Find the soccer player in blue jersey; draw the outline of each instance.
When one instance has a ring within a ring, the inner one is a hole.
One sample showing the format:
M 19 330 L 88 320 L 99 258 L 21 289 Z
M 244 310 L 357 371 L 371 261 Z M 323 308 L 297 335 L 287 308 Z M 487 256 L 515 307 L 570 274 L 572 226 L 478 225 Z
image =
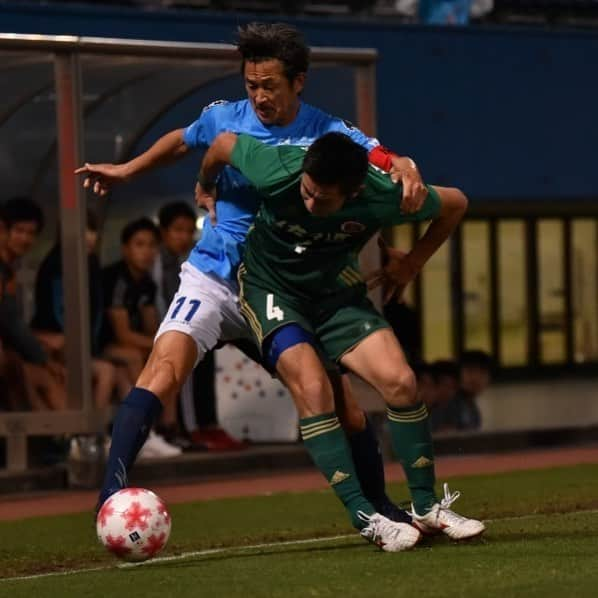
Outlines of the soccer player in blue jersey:
M 202 237 L 182 266 L 179 289 L 159 329 L 148 361 L 135 386 L 121 404 L 113 426 L 112 443 L 98 506 L 127 483 L 127 473 L 165 402 L 173 401 L 193 367 L 220 341 L 252 338 L 239 310 L 236 277 L 247 232 L 253 222 L 260 198 L 249 182 L 234 169 L 226 167 L 217 183 L 218 200 L 214 222 L 205 222 Z M 75 172 L 85 174 L 84 185 L 100 195 L 108 193 L 112 185 L 125 182 L 144 172 L 177 160 L 196 148 L 207 148 L 219 133 L 225 132 L 247 133 L 268 144 L 306 145 L 327 132 L 341 131 L 368 150 L 371 162 L 383 168 L 394 167 L 405 189 L 402 206 L 405 211 L 417 211 L 427 193 L 419 174 L 410 158 L 400 158 L 381 147 L 378 142 L 345 122 L 303 102 L 301 97 L 309 62 L 309 51 L 300 33 L 289 25 L 253 23 L 239 30 L 238 48 L 242 58 L 242 68 L 248 99 L 234 102 L 218 101 L 207 106 L 197 120 L 184 129 L 175 130 L 162 137 L 146 152 L 123 164 L 86 164 Z M 338 411 L 350 444 L 358 475 L 365 495 L 380 512 L 396 520 L 409 518 L 389 500 L 385 493 L 383 464 L 371 425 L 351 395 L 348 381 L 337 379 L 336 386 L 344 391 L 338 393 Z

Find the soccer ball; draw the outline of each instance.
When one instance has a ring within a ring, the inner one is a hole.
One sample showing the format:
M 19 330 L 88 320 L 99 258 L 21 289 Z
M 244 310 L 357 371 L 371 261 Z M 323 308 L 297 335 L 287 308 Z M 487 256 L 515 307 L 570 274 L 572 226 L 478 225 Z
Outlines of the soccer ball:
M 97 516 L 96 523 L 97 535 L 102 544 L 111 552 L 123 560 L 139 562 L 151 558 L 161 551 L 168 541 L 171 530 L 171 519 L 168 511 L 163 501 L 152 491 L 140 488 L 125 488 L 112 495 L 102 506 Z

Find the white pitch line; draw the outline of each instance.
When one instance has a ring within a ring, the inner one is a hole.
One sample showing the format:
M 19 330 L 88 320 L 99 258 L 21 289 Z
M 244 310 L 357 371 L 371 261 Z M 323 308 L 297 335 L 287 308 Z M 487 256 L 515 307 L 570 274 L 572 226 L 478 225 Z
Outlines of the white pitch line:
M 357 537 L 354 533 L 320 538 L 313 538 L 298 540 L 294 540 L 272 543 L 266 543 L 233 547 L 225 547 L 200 551 L 192 551 L 171 556 L 161 557 L 154 558 L 143 562 L 137 562 L 123 563 L 117 566 L 120 568 L 131 568 L 167 562 L 182 560 L 195 557 L 221 553 L 256 550 L 267 549 L 275 547 L 290 546 L 322 542 L 326 542 Z
M 304 544 L 328 542 L 336 540 L 351 538 L 356 538 L 355 534 L 347 534 L 321 538 L 315 538 L 249 545 L 245 545 L 187 552 L 171 556 L 154 558 L 144 562 L 132 563 L 122 563 L 90 568 L 65 570 L 25 576 L 18 576 L 5 578 L 1 578 L 0 582 L 19 581 L 35 580 L 43 578 L 63 576 L 109 570 L 134 568 L 167 562 L 184 560 L 190 558 L 224 553 L 265 549 L 283 546 L 300 545 Z
M 38 579 L 110 570 L 134 568 L 169 562 L 186 560 L 190 558 L 206 556 L 214 554 L 230 553 L 273 548 L 287 546 L 297 546 L 307 544 L 322 543 L 351 538 L 357 538 L 356 534 L 346 534 L 321 538 L 312 538 L 297 540 L 218 548 L 186 552 L 176 555 L 154 558 L 147 561 L 136 563 L 123 563 L 83 569 L 75 569 L 24 576 L 1 578 L 0 582 L 37 580 Z M 532 514 L 483 520 L 488 523 L 497 522 L 514 521 L 544 517 L 551 514 L 543 513 Z M 552 515 L 593 514 L 598 514 L 598 509 L 556 513 Z

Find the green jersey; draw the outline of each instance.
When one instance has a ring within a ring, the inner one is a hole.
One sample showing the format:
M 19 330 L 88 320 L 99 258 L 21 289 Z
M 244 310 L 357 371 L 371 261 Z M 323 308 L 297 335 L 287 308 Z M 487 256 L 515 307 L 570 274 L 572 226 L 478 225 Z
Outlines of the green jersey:
M 254 283 L 303 300 L 324 300 L 348 293 L 352 295 L 365 293 L 365 286 L 359 272 L 358 255 L 365 244 L 381 227 L 434 218 L 439 214 L 440 202 L 436 192 L 430 190 L 423 206 L 416 214 L 401 213 L 402 187 L 392 182 L 388 174 L 370 165 L 363 189 L 356 198 L 348 200 L 340 210 L 326 217 L 313 216 L 305 207 L 300 191 L 300 184 L 305 148 L 294 146 L 268 146 L 247 135 L 240 135 L 233 150 L 231 162 L 251 183 L 264 198 L 253 226 L 248 233 L 244 259 L 247 275 Z

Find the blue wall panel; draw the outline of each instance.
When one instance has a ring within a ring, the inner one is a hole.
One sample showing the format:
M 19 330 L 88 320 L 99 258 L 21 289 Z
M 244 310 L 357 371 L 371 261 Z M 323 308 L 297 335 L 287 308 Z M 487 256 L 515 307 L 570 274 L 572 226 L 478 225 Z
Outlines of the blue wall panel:
M 593 31 L 546 31 L 539 29 L 502 29 L 478 27 L 446 29 L 305 18 L 295 21 L 313 45 L 377 47 L 381 56 L 378 72 L 378 127 L 380 140 L 402 153 L 409 153 L 418 161 L 427 181 L 456 185 L 478 199 L 544 198 L 549 199 L 598 197 L 598 143 L 598 33 Z M 0 5 L 0 31 L 27 32 L 210 42 L 231 42 L 236 25 L 250 19 L 234 15 L 221 16 L 189 11 L 162 13 L 132 9 L 30 6 L 25 3 Z

